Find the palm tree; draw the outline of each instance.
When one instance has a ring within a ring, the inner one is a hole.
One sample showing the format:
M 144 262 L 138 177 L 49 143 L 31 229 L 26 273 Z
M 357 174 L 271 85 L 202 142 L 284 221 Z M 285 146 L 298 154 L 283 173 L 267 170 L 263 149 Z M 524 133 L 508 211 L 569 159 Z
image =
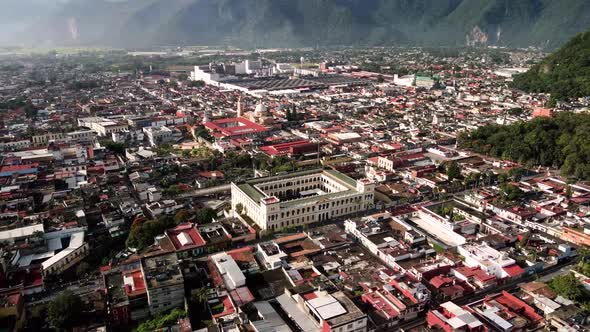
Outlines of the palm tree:
M 204 309 L 206 309 L 206 305 L 209 298 L 208 297 L 208 289 L 205 287 L 201 287 L 199 288 L 191 291 L 191 300 L 202 304 Z

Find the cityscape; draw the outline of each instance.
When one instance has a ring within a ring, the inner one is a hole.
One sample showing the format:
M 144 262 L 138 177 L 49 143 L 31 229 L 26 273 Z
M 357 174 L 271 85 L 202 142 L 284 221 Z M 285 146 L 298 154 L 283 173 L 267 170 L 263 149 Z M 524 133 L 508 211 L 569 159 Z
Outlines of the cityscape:
M 0 331 L 356 332 L 375 331 L 451 332 L 590 331 L 590 32 L 582 32 L 557 47 L 504 45 L 471 38 L 463 46 L 383 45 L 267 47 L 232 45 L 123 47 L 91 46 L 36 47 L 0 46 Z

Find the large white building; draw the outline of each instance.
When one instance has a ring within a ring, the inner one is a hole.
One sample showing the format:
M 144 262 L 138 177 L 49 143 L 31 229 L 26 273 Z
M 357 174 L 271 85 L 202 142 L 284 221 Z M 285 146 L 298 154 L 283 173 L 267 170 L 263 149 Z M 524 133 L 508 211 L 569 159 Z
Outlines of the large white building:
M 458 254 L 465 257 L 464 264 L 469 267 L 478 267 L 499 279 L 515 277 L 519 276 L 524 272 L 522 268 L 519 267 L 514 259 L 510 258 L 506 252 L 501 252 L 491 247 L 484 242 L 483 244 L 467 244 L 458 247 Z
M 154 147 L 158 145 L 174 142 L 182 136 L 176 134 L 173 130 L 167 127 L 163 126 L 159 126 L 157 127 L 146 127 L 142 129 L 144 133 L 148 139 L 151 146 Z
M 88 117 L 84 118 L 78 118 L 78 126 L 88 128 L 95 131 L 99 136 L 103 137 L 115 133 L 123 131 L 128 130 L 128 124 L 124 122 L 116 122 L 112 120 L 100 117 Z
M 370 209 L 374 203 L 374 183 L 368 179 L 355 180 L 335 170 L 325 170 L 319 169 L 292 173 L 285 175 L 253 179 L 238 183 L 232 183 L 232 205 L 233 211 L 247 216 L 263 230 L 278 230 L 283 228 L 330 220 Z
M 239 287 L 245 286 L 246 282 L 246 278 L 240 268 L 232 257 L 226 253 L 222 252 L 214 255 L 210 257 L 211 261 L 213 262 L 217 269 L 219 273 L 222 277 L 227 290 L 233 290 Z

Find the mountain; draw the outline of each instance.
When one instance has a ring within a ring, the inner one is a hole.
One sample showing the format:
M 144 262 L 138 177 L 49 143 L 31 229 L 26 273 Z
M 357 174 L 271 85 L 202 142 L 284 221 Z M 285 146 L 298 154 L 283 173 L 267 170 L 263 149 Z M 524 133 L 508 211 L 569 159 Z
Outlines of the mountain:
M 530 92 L 539 92 L 550 93 L 553 102 L 570 98 L 586 97 L 590 96 L 590 31 L 579 34 L 554 53 L 545 58 L 542 62 L 534 66 L 526 73 L 516 76 L 513 83 L 514 87 Z
M 139 46 L 185 44 L 228 44 L 265 47 L 273 46 L 358 45 L 383 45 L 398 44 L 455 46 L 469 44 L 488 44 L 512 46 L 537 46 L 556 47 L 577 33 L 590 27 L 590 1 L 586 0 L 60 0 L 46 0 L 53 4 L 51 10 L 40 9 L 33 5 L 43 0 L 23 0 L 21 12 L 44 16 L 29 26 L 25 33 L 13 36 L 16 41 L 61 44 L 97 44 L 121 46 Z M 0 21 L 0 30 L 7 24 Z M 2 0 L 17 3 L 17 0 Z M 23 7 L 32 4 L 28 10 Z

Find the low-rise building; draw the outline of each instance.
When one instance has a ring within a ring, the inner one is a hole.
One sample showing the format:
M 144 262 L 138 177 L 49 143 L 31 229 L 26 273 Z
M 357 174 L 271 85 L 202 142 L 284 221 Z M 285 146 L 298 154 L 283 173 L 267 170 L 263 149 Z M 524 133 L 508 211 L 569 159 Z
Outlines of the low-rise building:
M 506 252 L 501 252 L 491 247 L 485 243 L 482 244 L 468 244 L 458 247 L 458 253 L 465 258 L 465 265 L 469 267 L 478 267 L 487 273 L 499 279 L 512 278 L 520 277 L 525 271 L 517 265 L 515 260 L 509 257 Z

